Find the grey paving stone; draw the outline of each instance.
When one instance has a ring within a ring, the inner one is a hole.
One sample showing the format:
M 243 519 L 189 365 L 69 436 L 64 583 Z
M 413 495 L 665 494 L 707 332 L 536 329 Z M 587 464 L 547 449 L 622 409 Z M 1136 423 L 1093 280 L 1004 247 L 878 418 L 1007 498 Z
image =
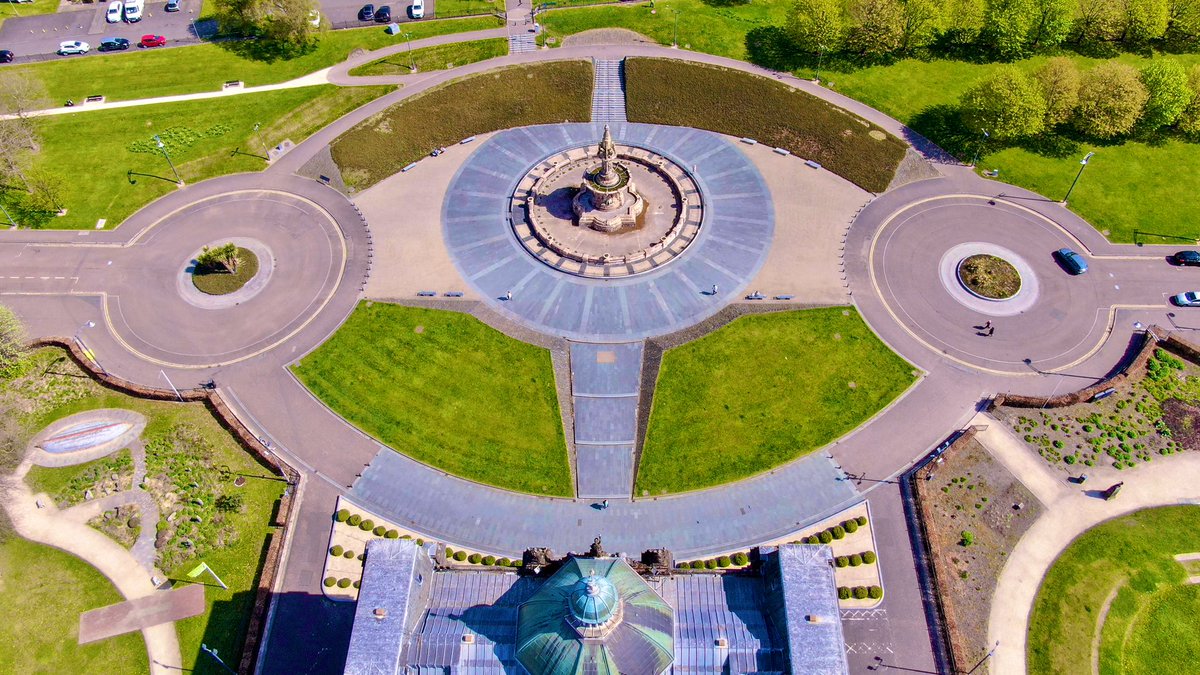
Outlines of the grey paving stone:
M 586 499 L 609 498 L 628 498 L 632 489 L 634 472 L 633 453 L 634 446 L 630 444 L 619 445 L 580 445 L 577 451 L 577 463 L 579 475 L 578 493 L 580 498 Z

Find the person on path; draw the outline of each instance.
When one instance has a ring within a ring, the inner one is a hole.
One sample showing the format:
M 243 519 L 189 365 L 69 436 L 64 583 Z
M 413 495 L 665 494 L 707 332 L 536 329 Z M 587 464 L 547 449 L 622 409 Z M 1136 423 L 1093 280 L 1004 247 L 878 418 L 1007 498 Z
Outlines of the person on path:
M 609 501 L 608 499 L 604 499 L 602 503 L 602 509 L 607 510 L 608 507 L 609 509 Z
M 988 319 L 983 326 L 984 329 L 988 329 L 992 328 L 992 322 Z
M 718 292 L 718 287 L 717 283 L 712 285 L 711 295 L 715 296 Z
M 511 301 L 512 299 L 512 292 L 508 290 L 505 297 L 506 301 Z
M 995 329 L 993 325 L 988 328 L 987 336 L 990 337 L 994 334 Z

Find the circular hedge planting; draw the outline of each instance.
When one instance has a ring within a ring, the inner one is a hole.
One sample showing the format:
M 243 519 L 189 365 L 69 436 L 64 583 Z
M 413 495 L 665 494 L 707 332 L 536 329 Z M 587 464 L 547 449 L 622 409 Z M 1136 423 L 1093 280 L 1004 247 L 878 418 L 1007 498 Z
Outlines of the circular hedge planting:
M 335 518 L 337 522 L 345 522 L 350 515 L 350 512 L 346 509 L 341 509 L 335 513 Z
M 339 545 L 333 545 L 330 550 L 330 555 L 334 557 L 338 557 L 342 555 L 344 551 L 343 547 Z
M 323 584 L 326 588 L 333 587 L 336 583 L 336 579 L 331 576 L 324 579 Z
M 197 265 L 192 272 L 192 280 L 195 287 L 202 292 L 209 295 L 225 295 L 239 290 L 258 273 L 259 263 L 256 255 L 248 249 L 238 247 L 237 254 L 239 261 L 236 271 L 231 273 L 225 266 L 219 264 L 205 266 Z
M 337 581 L 337 587 L 344 589 L 350 587 L 352 582 L 351 579 L 343 577 Z
M 1012 298 L 1020 291 L 1021 285 L 1020 275 L 1012 264 L 997 256 L 982 254 L 970 256 L 959 263 L 957 273 L 961 282 L 971 292 L 981 297 L 994 300 L 1000 300 Z

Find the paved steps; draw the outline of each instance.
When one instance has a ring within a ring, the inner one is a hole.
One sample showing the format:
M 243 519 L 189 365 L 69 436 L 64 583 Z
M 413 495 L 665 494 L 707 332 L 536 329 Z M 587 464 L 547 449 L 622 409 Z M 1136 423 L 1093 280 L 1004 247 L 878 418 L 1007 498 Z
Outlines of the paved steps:
M 524 33 L 522 34 L 508 36 L 510 54 L 529 52 L 535 52 L 537 48 L 535 36 L 531 34 Z
M 623 60 L 594 60 L 594 82 L 591 121 L 607 123 L 627 121 L 626 112 L 624 79 L 623 70 Z

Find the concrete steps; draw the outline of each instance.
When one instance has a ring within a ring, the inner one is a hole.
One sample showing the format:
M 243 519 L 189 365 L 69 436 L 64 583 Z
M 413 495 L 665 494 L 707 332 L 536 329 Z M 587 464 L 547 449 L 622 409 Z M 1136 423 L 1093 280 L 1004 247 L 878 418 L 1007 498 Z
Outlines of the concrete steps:
M 613 123 L 627 121 L 625 105 L 625 92 L 622 60 L 594 60 L 594 82 L 591 118 L 593 122 Z
M 520 34 L 516 35 L 510 35 L 508 38 L 510 53 L 517 53 L 532 52 L 537 50 L 536 40 L 534 35 L 530 34 Z

